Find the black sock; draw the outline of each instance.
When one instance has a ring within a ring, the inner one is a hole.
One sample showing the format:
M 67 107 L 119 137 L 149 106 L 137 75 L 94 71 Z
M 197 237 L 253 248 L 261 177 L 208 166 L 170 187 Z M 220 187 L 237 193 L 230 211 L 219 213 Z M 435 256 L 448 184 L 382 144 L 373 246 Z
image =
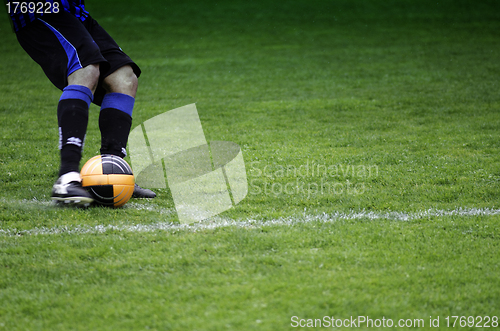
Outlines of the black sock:
M 59 175 L 60 176 L 66 173 L 74 171 L 79 172 L 79 165 L 83 148 L 88 122 L 88 112 L 89 106 L 87 102 L 79 99 L 64 99 L 59 101 L 57 112 L 59 129 L 59 144 L 61 159 L 61 165 Z
M 101 154 L 110 154 L 122 157 L 122 158 L 126 156 L 126 147 L 132 123 L 132 117 L 128 114 L 120 110 L 113 108 L 105 108 L 100 111 L 99 120 L 99 126 L 101 133 Z

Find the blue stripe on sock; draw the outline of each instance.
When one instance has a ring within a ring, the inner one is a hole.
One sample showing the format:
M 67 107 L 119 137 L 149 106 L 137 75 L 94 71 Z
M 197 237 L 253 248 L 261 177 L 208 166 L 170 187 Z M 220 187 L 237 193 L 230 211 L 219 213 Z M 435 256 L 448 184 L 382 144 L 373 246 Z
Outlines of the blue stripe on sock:
M 67 67 L 67 76 L 68 76 L 77 70 L 83 68 L 80 61 L 76 48 L 57 30 L 49 24 L 41 19 L 37 18 L 42 22 L 55 34 L 61 44 L 67 55 L 68 60 Z
M 133 109 L 135 101 L 133 97 L 125 94 L 119 93 L 109 93 L 104 96 L 101 106 L 101 110 L 109 108 L 113 108 L 121 111 L 131 116 L 132 116 Z
M 93 95 L 91 90 L 88 88 L 84 86 L 80 85 L 68 85 L 68 86 L 64 88 L 60 100 L 73 99 L 78 99 L 86 102 L 89 107 L 93 99 Z

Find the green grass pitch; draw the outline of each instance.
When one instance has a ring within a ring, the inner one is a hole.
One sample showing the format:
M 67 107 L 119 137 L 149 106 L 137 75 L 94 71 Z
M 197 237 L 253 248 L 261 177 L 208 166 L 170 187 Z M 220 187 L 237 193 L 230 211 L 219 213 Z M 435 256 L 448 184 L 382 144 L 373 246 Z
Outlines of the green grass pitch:
M 171 1 L 88 1 L 86 7 L 142 69 L 133 127 L 168 110 L 196 102 L 207 141 L 233 141 L 242 147 L 249 184 L 248 196 L 235 207 L 214 218 L 191 226 L 179 226 L 169 189 L 156 190 L 158 197 L 151 201 L 130 201 L 123 209 L 91 208 L 85 210 L 58 208 L 50 204 L 50 191 L 58 169 L 56 105 L 60 94 L 18 44 L 4 14 L 0 26 L 0 330 L 291 330 L 299 319 L 305 325 L 325 316 L 344 319 L 361 316 L 377 319 L 424 321 L 416 329 L 430 329 L 430 319 L 440 318 L 439 329 L 448 329 L 446 316 L 474 317 L 474 324 L 457 322 L 455 329 L 475 329 L 489 317 L 494 330 L 494 316 L 500 316 L 500 208 L 500 3 L 490 0 L 409 0 Z M 98 108 L 91 106 L 84 161 L 99 153 Z M 377 329 L 364 324 L 358 329 Z

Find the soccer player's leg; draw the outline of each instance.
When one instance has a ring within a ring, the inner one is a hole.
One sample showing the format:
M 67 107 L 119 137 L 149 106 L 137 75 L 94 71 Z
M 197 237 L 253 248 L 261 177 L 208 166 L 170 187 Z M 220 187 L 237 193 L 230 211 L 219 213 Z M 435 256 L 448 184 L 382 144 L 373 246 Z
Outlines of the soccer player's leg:
M 101 105 L 101 110 L 99 116 L 99 126 L 101 133 L 101 154 L 112 154 L 122 157 L 126 157 L 126 147 L 130 130 L 132 123 L 132 115 L 138 83 L 137 78 L 130 66 L 126 65 L 118 69 L 104 79 L 103 86 L 107 92 L 104 96 Z
M 94 103 L 101 106 L 99 121 L 101 133 L 101 154 L 111 154 L 123 157 L 126 155 L 126 146 L 131 125 L 132 119 L 132 114 L 138 83 L 137 78 L 141 75 L 141 70 L 123 50 L 118 45 L 110 35 L 92 18 L 90 16 L 85 20 L 84 25 L 92 36 L 110 66 L 108 70 L 101 70 L 101 79 L 102 83 L 98 86 L 95 94 Z M 157 195 L 152 191 L 147 189 L 143 189 L 136 185 L 132 197 L 137 198 L 153 198 Z
M 101 154 L 110 154 L 117 155 L 123 158 L 126 156 L 126 147 L 132 122 L 132 115 L 138 83 L 138 80 L 131 65 L 124 65 L 106 77 L 103 81 L 103 86 L 107 93 L 103 97 L 99 119 L 99 126 L 101 133 Z M 157 195 L 150 190 L 142 188 L 136 184 L 134 189 L 133 198 L 153 198 Z
M 68 85 L 64 88 L 59 102 L 57 111 L 59 130 L 60 151 L 61 163 L 59 173 L 59 177 L 53 187 L 52 194 L 52 199 L 59 202 L 81 204 L 90 204 L 93 200 L 91 196 L 86 190 L 82 188 L 79 172 L 79 168 L 88 122 L 88 113 L 99 78 L 99 64 L 93 64 L 77 70 L 68 77 Z

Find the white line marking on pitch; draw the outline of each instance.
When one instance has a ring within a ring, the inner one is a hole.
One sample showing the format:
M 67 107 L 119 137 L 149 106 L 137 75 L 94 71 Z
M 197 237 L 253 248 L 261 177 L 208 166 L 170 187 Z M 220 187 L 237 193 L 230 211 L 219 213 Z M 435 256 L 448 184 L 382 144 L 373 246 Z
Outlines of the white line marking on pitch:
M 313 222 L 330 223 L 341 220 L 359 220 L 363 219 L 376 220 L 381 220 L 408 221 L 430 217 L 449 216 L 458 216 L 462 217 L 473 216 L 488 216 L 500 214 L 500 209 L 480 208 L 460 208 L 452 210 L 427 210 L 423 211 L 406 213 L 402 212 L 369 212 L 365 211 L 345 213 L 340 212 L 326 213 L 315 215 L 304 214 L 300 216 L 286 217 L 265 221 L 252 219 L 240 221 L 215 217 L 202 222 L 190 224 L 181 224 L 169 222 L 160 222 L 149 224 L 98 225 L 92 226 L 83 225 L 77 226 L 36 227 L 31 229 L 0 229 L 0 235 L 9 236 L 36 235 L 46 235 L 69 234 L 73 235 L 105 233 L 109 231 L 130 232 L 144 232 L 167 231 L 172 232 L 183 231 L 190 231 L 194 232 L 202 230 L 209 230 L 226 227 L 249 228 L 258 228 L 266 226 L 276 226 L 300 224 Z M 174 210 L 158 208 L 159 210 L 152 206 L 146 206 L 138 204 L 134 204 L 129 207 L 141 210 L 155 211 L 161 214 L 172 214 Z

